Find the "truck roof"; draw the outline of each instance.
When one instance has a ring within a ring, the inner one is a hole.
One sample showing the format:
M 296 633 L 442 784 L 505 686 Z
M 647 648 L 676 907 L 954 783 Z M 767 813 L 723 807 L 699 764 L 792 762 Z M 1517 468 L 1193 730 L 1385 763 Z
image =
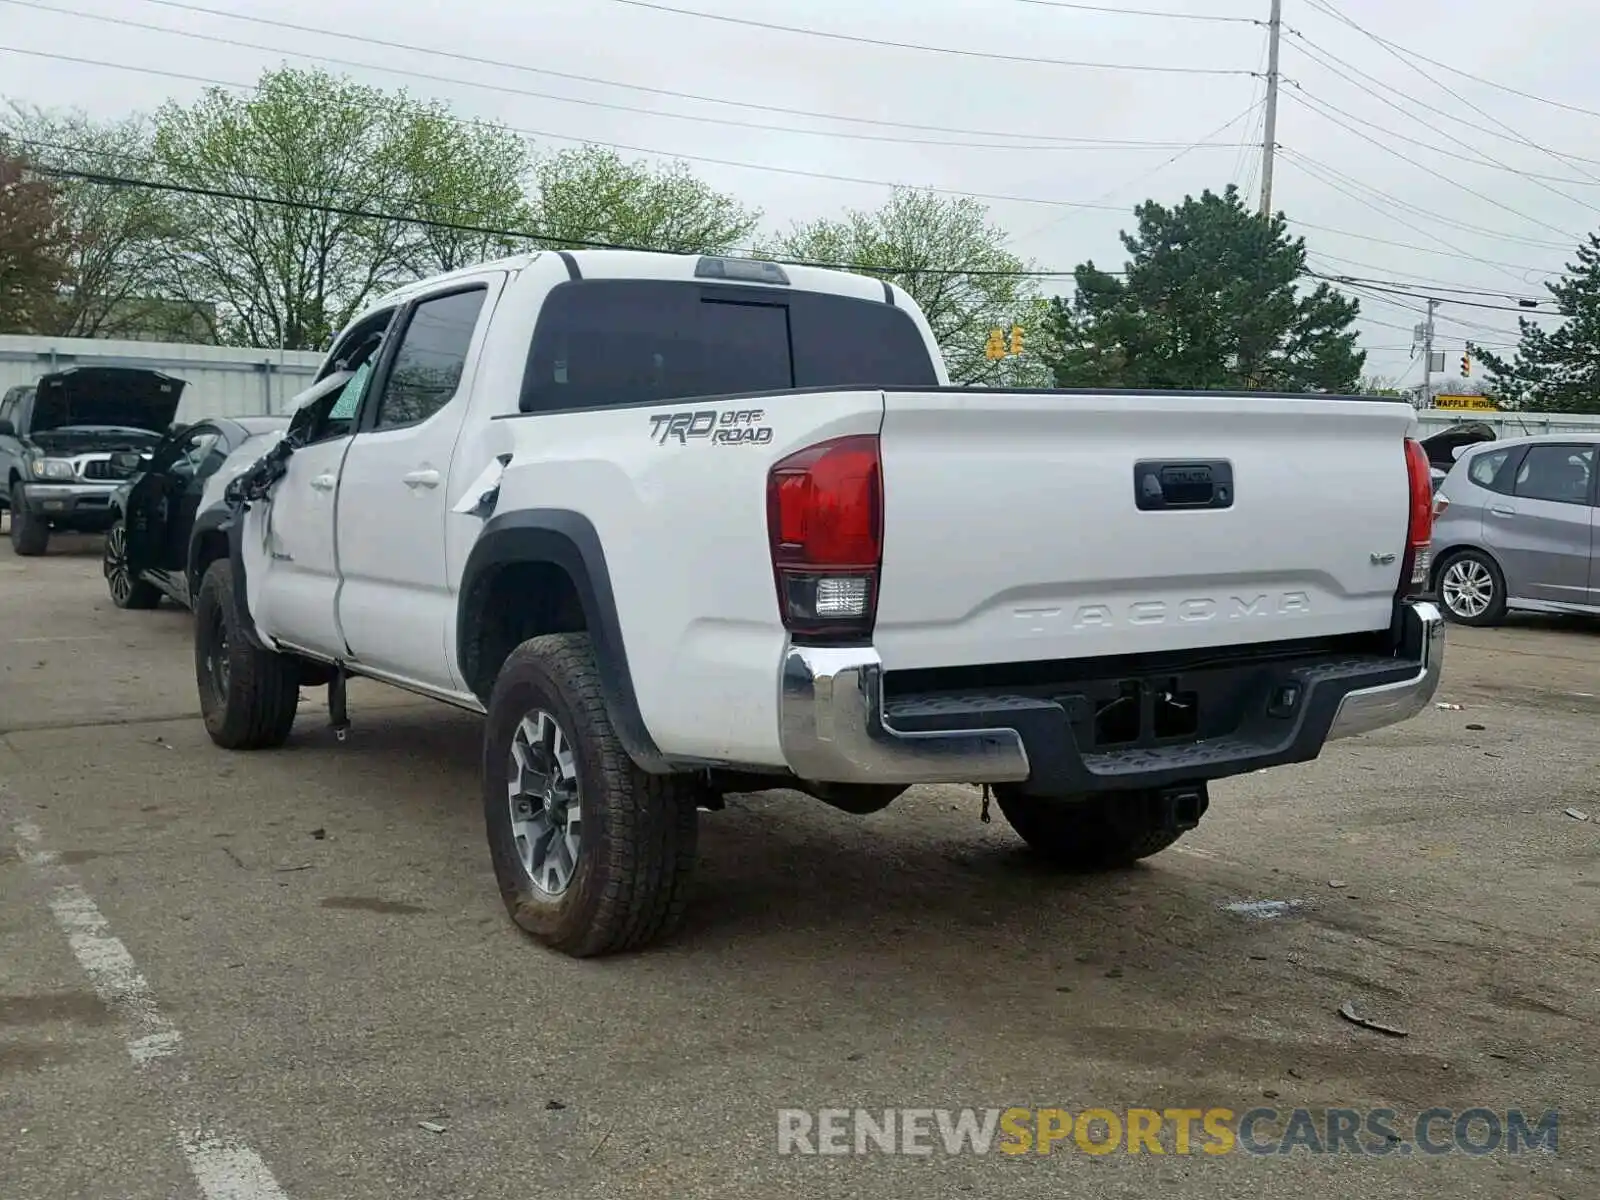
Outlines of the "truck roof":
M 459 270 L 410 283 L 388 293 L 366 307 L 363 316 L 385 306 L 401 303 L 420 292 L 433 290 L 456 279 L 474 276 L 485 270 L 499 269 L 516 272 L 530 265 L 542 255 L 561 255 L 582 279 L 626 279 L 708 281 L 706 276 L 695 274 L 704 259 L 733 263 L 757 263 L 767 261 L 740 256 L 713 256 L 626 250 L 589 249 L 566 251 L 538 251 L 475 264 Z M 781 264 L 788 288 L 904 304 L 906 295 L 887 281 L 851 272 L 829 268 Z M 738 285 L 746 282 L 760 286 L 774 286 L 772 281 L 716 278 L 709 281 Z

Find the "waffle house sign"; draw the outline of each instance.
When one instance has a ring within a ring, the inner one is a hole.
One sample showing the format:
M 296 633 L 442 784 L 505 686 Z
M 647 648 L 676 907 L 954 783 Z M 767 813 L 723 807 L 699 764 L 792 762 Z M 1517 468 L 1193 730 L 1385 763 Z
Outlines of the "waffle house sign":
M 1434 397 L 1433 404 L 1434 409 L 1480 412 L 1497 412 L 1498 408 L 1490 398 L 1480 395 L 1467 395 L 1441 394 Z

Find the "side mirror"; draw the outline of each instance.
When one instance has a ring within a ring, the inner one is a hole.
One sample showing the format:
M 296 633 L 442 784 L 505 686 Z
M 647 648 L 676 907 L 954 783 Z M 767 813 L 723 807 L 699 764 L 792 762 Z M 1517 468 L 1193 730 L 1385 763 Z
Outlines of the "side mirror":
M 8 436 L 13 437 L 17 436 L 16 429 L 12 421 L 8 419 L 0 419 L 0 436 Z

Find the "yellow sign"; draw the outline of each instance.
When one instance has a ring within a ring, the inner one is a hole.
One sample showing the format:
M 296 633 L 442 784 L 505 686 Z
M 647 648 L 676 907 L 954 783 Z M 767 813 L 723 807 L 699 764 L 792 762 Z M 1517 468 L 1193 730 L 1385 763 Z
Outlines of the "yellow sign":
M 1434 397 L 1433 407 L 1437 409 L 1476 411 L 1481 412 L 1497 412 L 1498 408 L 1492 400 L 1483 395 L 1450 395 L 1442 394 Z

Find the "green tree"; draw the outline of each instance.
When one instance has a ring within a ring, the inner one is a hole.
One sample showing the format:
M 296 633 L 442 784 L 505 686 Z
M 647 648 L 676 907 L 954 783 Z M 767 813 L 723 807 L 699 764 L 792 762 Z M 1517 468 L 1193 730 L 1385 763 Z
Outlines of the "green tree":
M 1488 392 L 1504 410 L 1589 414 L 1600 413 L 1600 234 L 1591 234 L 1576 250 L 1576 262 L 1567 264 L 1566 273 L 1560 280 L 1545 284 L 1563 320 L 1559 327 L 1550 331 L 1525 318 L 1519 318 L 1520 342 L 1511 361 L 1484 348 L 1469 345 L 1469 352 L 1487 368 L 1493 378 Z
M 39 316 L 53 308 L 57 292 L 67 274 L 66 256 L 70 249 L 70 232 L 64 218 L 53 183 L 30 174 L 23 159 L 6 155 L 4 146 L 0 146 L 0 333 L 36 332 Z
M 762 256 L 838 265 L 888 279 L 905 289 L 921 307 L 940 346 L 952 382 L 959 385 L 1049 386 L 1049 372 L 1034 347 L 1044 309 L 1033 282 L 1024 275 L 1031 265 L 1005 249 L 1006 234 L 989 220 L 986 207 L 970 197 L 946 197 L 926 190 L 898 189 L 883 207 L 874 211 L 849 210 L 843 217 L 798 224 L 760 247 Z M 1024 325 L 1024 354 L 989 360 L 984 353 L 990 330 Z
M 1054 375 L 1058 386 L 1351 392 L 1357 387 L 1365 360 L 1352 327 L 1360 305 L 1322 284 L 1304 289 L 1305 247 L 1303 239 L 1290 237 L 1283 215 L 1265 219 L 1247 209 L 1234 185 L 1219 195 L 1208 190 L 1170 209 L 1150 200 L 1136 209 L 1138 233 L 1121 235 L 1130 258 L 1120 279 L 1088 262 L 1075 269 L 1075 296 L 1054 302 L 1048 334 L 1055 347 Z
M 285 68 L 264 73 L 254 95 L 240 96 L 215 88 L 191 105 L 168 103 L 155 114 L 154 155 L 166 181 L 197 190 L 173 206 L 182 218 L 163 262 L 173 292 L 187 301 L 217 303 L 216 337 L 228 343 L 316 350 L 377 294 L 411 278 L 514 248 L 515 237 L 427 228 L 408 216 L 508 231 L 527 225 L 528 211 L 522 184 L 530 161 L 525 141 L 494 125 L 458 123 L 442 104 L 417 101 L 403 92 L 389 93 L 317 70 Z
M 150 175 L 152 131 L 148 119 L 139 115 L 103 122 L 77 110 L 45 110 L 13 102 L 0 118 L 0 124 L 38 167 L 70 173 L 50 176 L 71 241 L 64 258 L 65 272 L 53 304 L 36 314 L 37 333 L 68 337 L 154 336 L 179 340 L 209 340 L 209 329 L 188 306 L 170 303 L 161 269 L 174 224 L 171 198 L 151 189 L 113 186 L 84 176 L 146 178 Z
M 541 244 L 554 248 L 600 242 L 682 253 L 719 253 L 734 249 L 752 234 L 761 214 L 744 208 L 733 196 L 715 190 L 680 163 L 656 168 L 644 162 L 623 160 L 614 150 L 588 145 L 542 157 L 533 169 L 535 189 L 531 220 L 541 236 Z

